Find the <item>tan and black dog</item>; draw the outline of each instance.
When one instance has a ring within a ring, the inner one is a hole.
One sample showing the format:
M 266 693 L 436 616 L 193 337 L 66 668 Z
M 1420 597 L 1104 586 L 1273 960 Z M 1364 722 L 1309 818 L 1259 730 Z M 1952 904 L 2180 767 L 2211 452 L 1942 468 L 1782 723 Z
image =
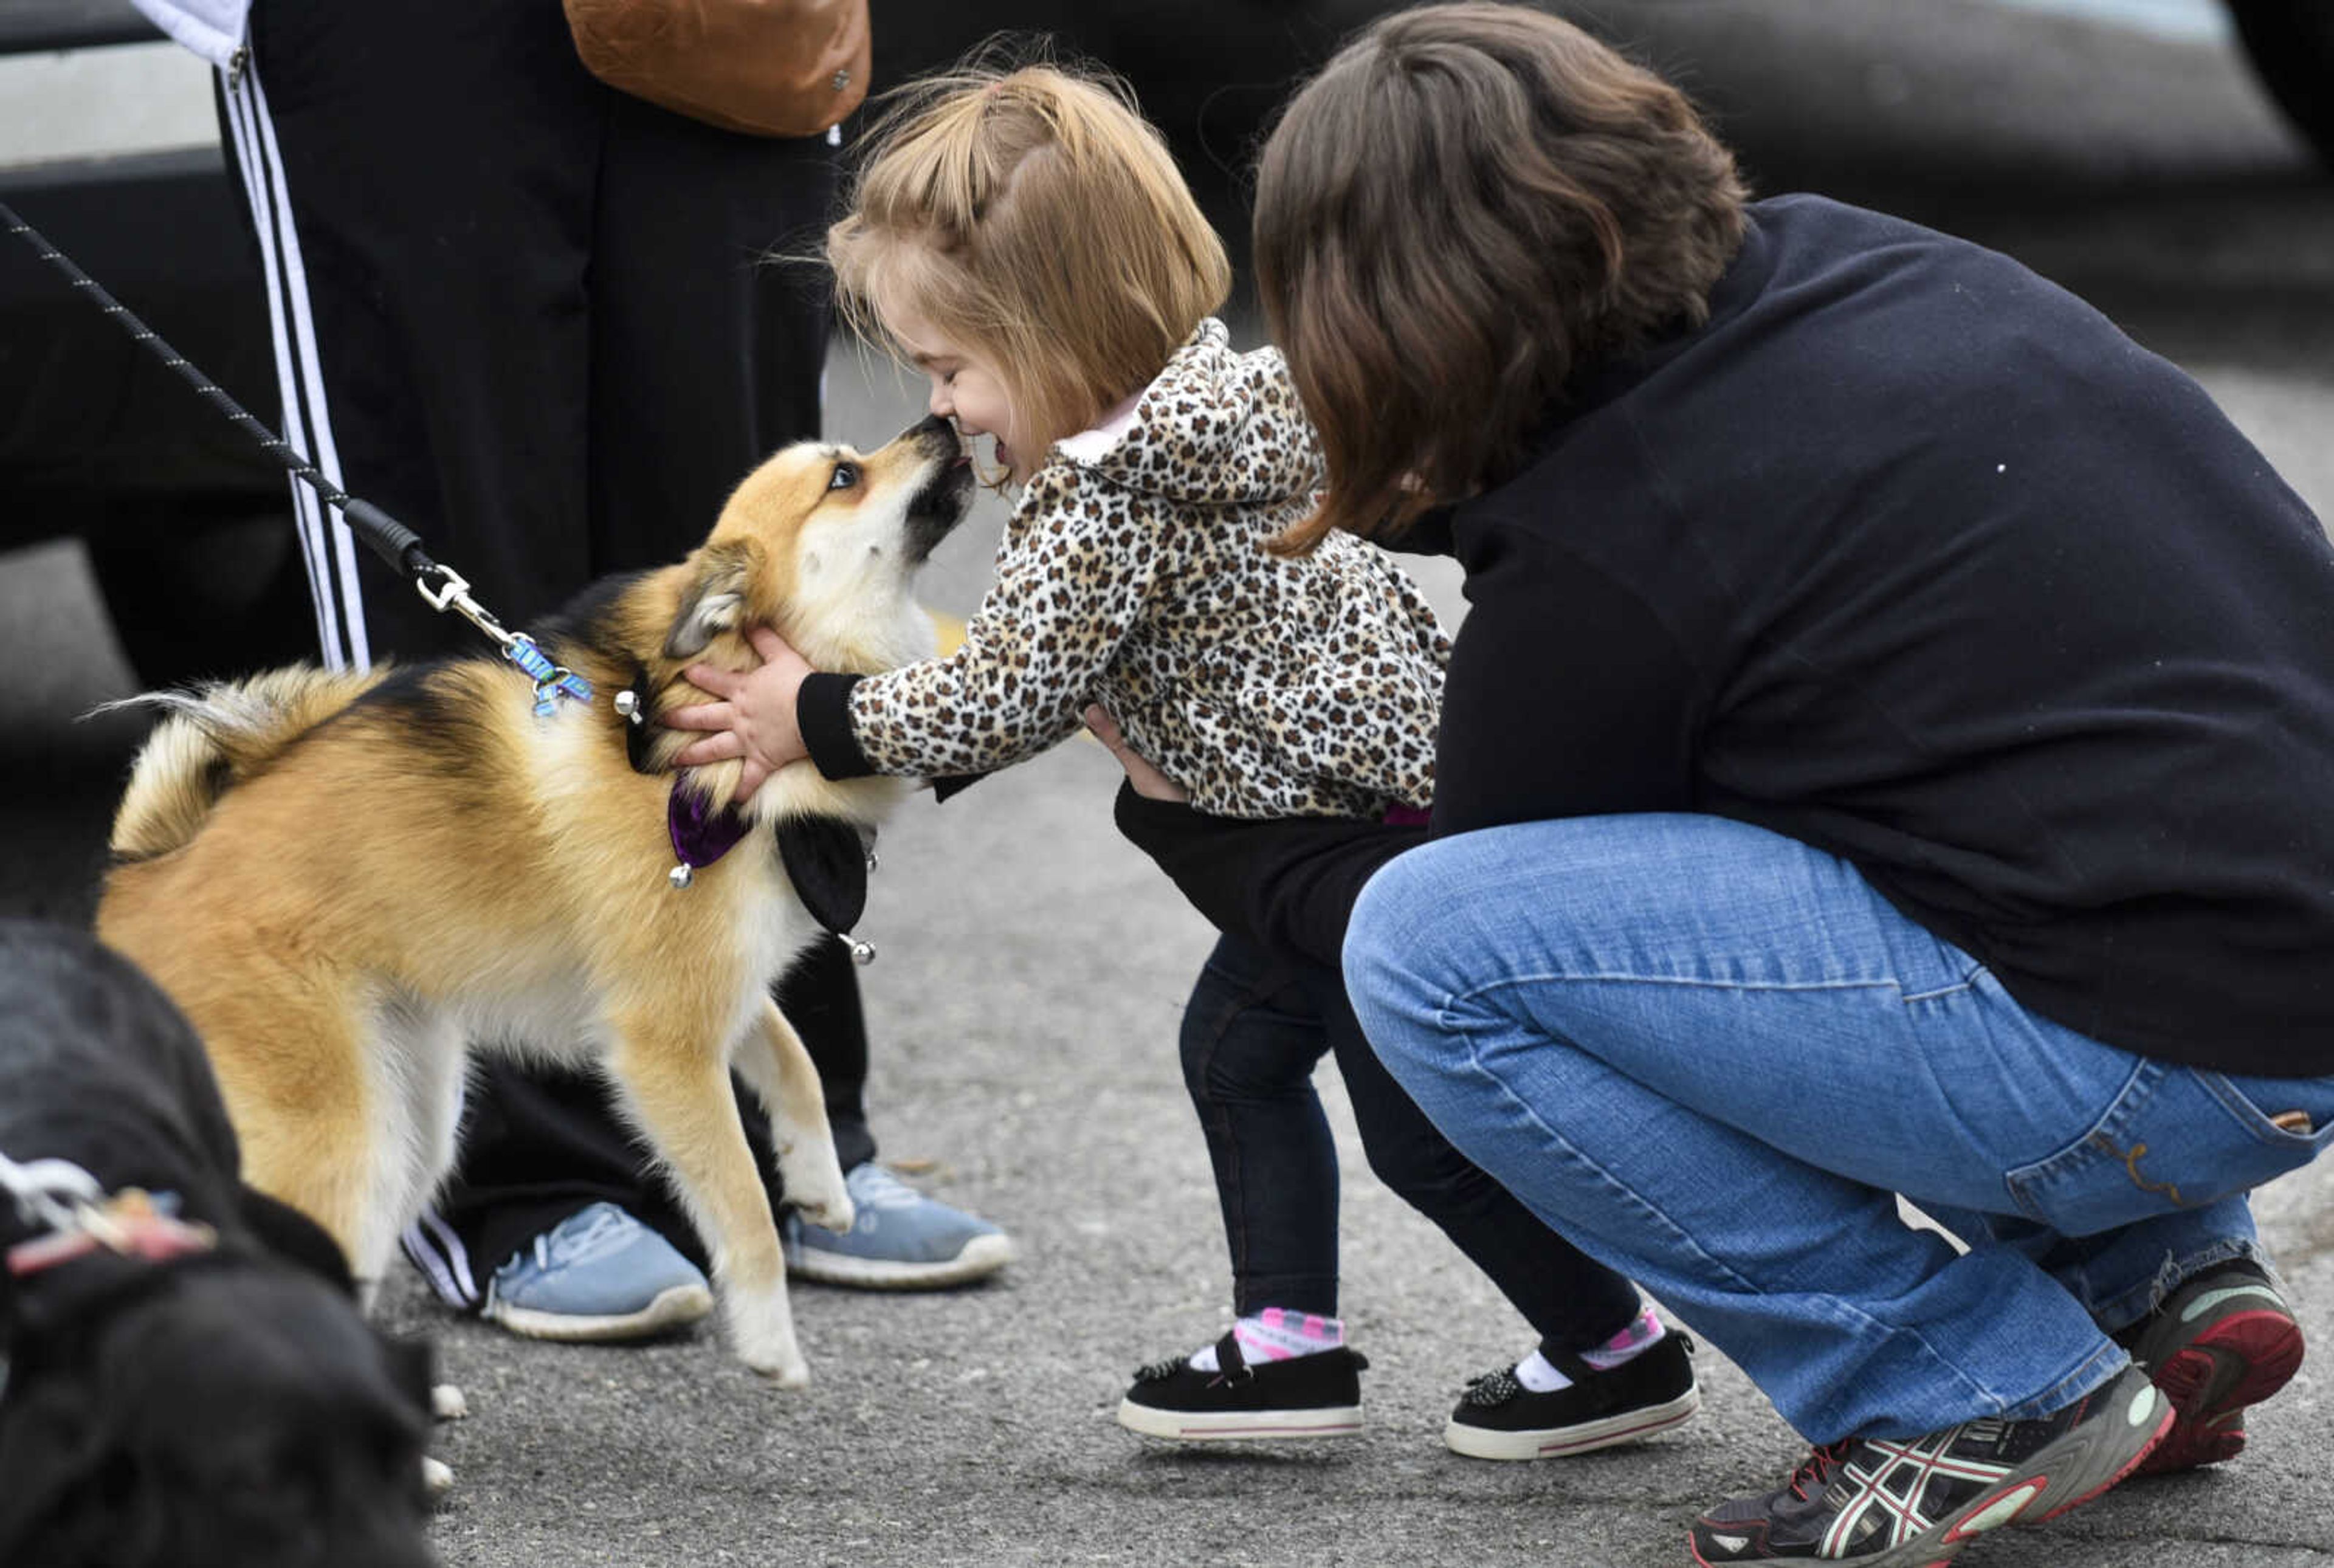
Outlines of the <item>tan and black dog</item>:
M 963 514 L 971 476 L 950 426 L 928 419 L 871 455 L 821 443 L 786 448 L 743 481 L 705 544 L 680 564 L 596 584 L 538 638 L 549 658 L 593 683 L 598 697 L 538 716 L 530 682 L 493 653 L 355 676 L 296 669 L 149 699 L 170 710 L 140 755 L 114 827 L 98 932 L 157 978 L 204 1037 L 256 1186 L 307 1212 L 339 1241 L 366 1287 L 377 1284 L 398 1236 L 452 1163 L 465 1053 L 472 1045 L 598 1063 L 679 1188 L 709 1252 L 736 1353 L 786 1387 L 807 1378 L 791 1326 L 780 1245 L 729 1088 L 733 1065 L 769 1108 L 786 1192 L 812 1222 L 844 1228 L 852 1218 L 813 1064 L 767 987 L 823 928 L 803 899 L 821 865 L 864 876 L 859 837 L 901 794 L 902 780 L 828 781 L 802 763 L 767 781 L 742 812 L 753 832 L 678 890 L 670 880 L 686 813 L 669 765 L 690 736 L 657 727 L 659 712 L 705 698 L 680 676 L 692 661 L 743 669 L 757 662 L 741 629 L 768 623 L 820 669 L 871 672 L 931 656 L 936 631 L 910 592 L 916 569 Z M 732 762 L 684 775 L 718 822 L 738 777 Z M 633 690 L 649 723 L 628 726 L 608 697 Z

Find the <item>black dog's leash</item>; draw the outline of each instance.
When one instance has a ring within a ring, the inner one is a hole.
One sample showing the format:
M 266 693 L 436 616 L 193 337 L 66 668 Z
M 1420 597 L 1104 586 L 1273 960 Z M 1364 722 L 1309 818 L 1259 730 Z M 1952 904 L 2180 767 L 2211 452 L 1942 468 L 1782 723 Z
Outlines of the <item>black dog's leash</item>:
M 511 631 L 468 594 L 469 584 L 458 572 L 429 557 L 418 534 L 376 506 L 345 493 L 308 458 L 250 413 L 12 209 L 0 201 L 0 227 L 24 239 L 78 290 L 239 428 L 250 435 L 296 479 L 305 484 L 345 519 L 352 533 L 394 570 L 410 580 L 433 611 L 455 611 L 489 638 L 535 682 L 537 713 L 548 715 L 559 697 L 589 703 L 593 694 L 590 682 L 552 661 L 529 637 Z

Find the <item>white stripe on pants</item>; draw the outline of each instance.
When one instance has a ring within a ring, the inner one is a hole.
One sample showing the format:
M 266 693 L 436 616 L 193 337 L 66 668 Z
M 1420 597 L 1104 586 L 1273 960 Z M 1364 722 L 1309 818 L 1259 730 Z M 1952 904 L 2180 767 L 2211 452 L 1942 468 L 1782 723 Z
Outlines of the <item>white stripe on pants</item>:
M 282 409 L 282 438 L 303 454 L 336 486 L 344 484 L 333 435 L 301 254 L 271 121 L 256 68 L 247 64 L 238 78 L 221 72 L 235 161 L 239 168 L 261 250 L 273 332 Z M 296 478 L 289 482 L 317 623 L 321 657 L 328 670 L 370 668 L 370 652 L 353 538 L 344 520 L 326 507 L 310 486 Z

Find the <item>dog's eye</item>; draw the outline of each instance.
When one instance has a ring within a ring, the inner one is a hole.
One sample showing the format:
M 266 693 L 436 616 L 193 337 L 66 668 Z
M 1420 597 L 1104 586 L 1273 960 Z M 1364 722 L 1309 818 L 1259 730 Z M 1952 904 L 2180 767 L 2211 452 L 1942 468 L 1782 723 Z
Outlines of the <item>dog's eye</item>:
M 835 467 L 830 478 L 829 490 L 849 489 L 859 482 L 861 475 L 858 466 L 849 462 L 840 462 Z

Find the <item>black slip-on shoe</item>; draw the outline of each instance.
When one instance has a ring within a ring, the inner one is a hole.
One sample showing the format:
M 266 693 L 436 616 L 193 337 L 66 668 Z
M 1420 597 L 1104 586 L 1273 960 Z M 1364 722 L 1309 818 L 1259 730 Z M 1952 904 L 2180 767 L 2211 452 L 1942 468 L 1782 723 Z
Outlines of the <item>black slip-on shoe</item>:
M 1557 1457 L 1641 1440 L 1684 1422 L 1699 1409 L 1700 1397 L 1690 1358 L 1693 1346 L 1690 1336 L 1673 1331 L 1622 1365 L 1600 1371 L 1574 1358 L 1557 1358 L 1556 1363 L 1572 1380 L 1567 1387 L 1543 1393 L 1525 1389 L 1509 1367 L 1471 1380 L 1445 1425 L 1444 1441 L 1452 1451 L 1473 1458 L 1511 1461 Z
M 1119 1424 L 1143 1436 L 1182 1442 L 1292 1440 L 1356 1434 L 1361 1427 L 1358 1373 L 1367 1366 L 1366 1359 L 1345 1347 L 1251 1366 L 1242 1357 L 1234 1336 L 1229 1333 L 1216 1344 L 1219 1370 L 1206 1372 L 1191 1367 L 1188 1356 L 1161 1361 L 1141 1369 L 1116 1413 Z

